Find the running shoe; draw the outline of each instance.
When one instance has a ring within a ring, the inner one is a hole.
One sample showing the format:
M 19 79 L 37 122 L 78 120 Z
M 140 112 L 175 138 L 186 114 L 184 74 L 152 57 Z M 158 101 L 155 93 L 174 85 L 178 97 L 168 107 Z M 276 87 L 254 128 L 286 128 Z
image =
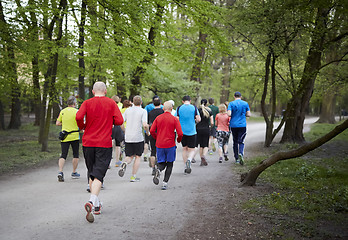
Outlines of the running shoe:
M 140 180 L 141 179 L 137 177 L 131 176 L 130 182 L 139 182 Z
M 186 164 L 185 173 L 186 173 L 190 174 L 192 170 L 191 167 L 191 160 L 187 160 Z
M 125 162 L 123 162 L 120 167 L 120 169 L 118 173 L 120 177 L 123 177 L 125 173 L 127 165 Z
M 101 213 L 102 206 L 101 202 L 100 202 L 98 207 L 95 206 L 94 209 L 93 213 L 96 215 L 102 214 Z
M 58 176 L 58 181 L 60 182 L 64 182 L 64 176 L 63 172 L 59 172 L 57 178 Z
M 222 163 L 222 157 L 219 157 L 219 163 Z
M 224 157 L 225 161 L 228 161 L 229 159 L 227 154 L 225 154 Z
M 84 207 L 85 207 L 86 212 L 87 210 L 86 220 L 91 223 L 95 222 L 94 221 L 94 217 L 92 212 L 93 208 L 93 206 L 92 202 L 87 202 Z
M 210 150 L 208 151 L 209 155 L 212 155 L 214 153 L 212 152 L 214 151 Z
M 207 166 L 208 164 L 205 158 L 206 157 L 201 157 L 201 162 L 200 166 Z
M 154 166 L 152 169 L 152 176 L 155 176 L 156 172 L 156 168 Z
M 239 157 L 239 161 L 240 165 L 244 165 L 244 161 L 243 156 L 240 152 Z
M 160 171 L 157 169 L 155 169 L 155 174 L 153 178 L 153 183 L 156 185 L 160 184 L 159 183 Z
M 80 174 L 76 172 L 73 172 L 71 175 L 72 179 L 76 179 L 80 178 Z
M 90 186 L 88 184 L 86 191 L 90 193 L 91 191 L 90 190 Z
M 119 161 L 115 163 L 115 167 L 117 167 L 121 166 L 122 162 L 123 161 Z M 121 159 L 121 158 L 120 157 L 120 159 Z
M 148 161 L 147 156 L 144 156 L 144 162 L 147 162 Z
M 196 163 L 196 160 L 193 158 L 191 162 L 192 163 Z
M 168 183 L 167 182 L 163 182 L 162 188 L 160 189 L 165 190 L 169 189 L 168 188 Z

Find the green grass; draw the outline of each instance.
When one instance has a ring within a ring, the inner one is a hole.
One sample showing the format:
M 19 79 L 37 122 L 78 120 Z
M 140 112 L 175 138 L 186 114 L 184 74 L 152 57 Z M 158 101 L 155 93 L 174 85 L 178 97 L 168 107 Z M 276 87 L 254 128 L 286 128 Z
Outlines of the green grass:
M 347 222 L 348 204 L 348 156 L 343 153 L 335 155 L 336 149 L 332 149 L 333 154 L 321 154 L 305 155 L 300 158 L 291 159 L 276 163 L 263 172 L 259 177 L 258 182 L 266 182 L 272 184 L 274 191 L 263 196 L 249 201 L 244 207 L 253 211 L 261 212 L 267 215 L 278 216 L 283 216 L 285 228 L 295 228 L 300 235 L 304 237 L 314 237 L 323 234 L 323 230 L 315 227 L 317 222 L 324 221 L 333 222 L 336 224 Z M 314 124 L 310 132 L 306 134 L 306 139 L 311 141 L 323 135 L 335 127 L 334 125 L 324 124 Z M 296 148 L 298 144 L 288 144 L 286 145 L 277 145 L 275 149 L 269 150 L 271 154 L 277 151 L 282 151 Z M 343 146 L 348 146 L 348 130 L 337 137 L 334 141 L 344 141 Z M 262 156 L 248 160 L 248 165 L 252 167 L 256 165 L 268 156 Z M 339 151 L 343 149 L 337 149 Z
M 50 131 L 48 145 L 48 152 L 41 152 L 41 144 L 38 143 L 38 139 L 39 127 L 35 126 L 32 124 L 25 124 L 18 130 L 12 130 L 0 131 L 0 139 L 1 137 L 0 146 L 0 174 L 14 172 L 42 165 L 53 160 L 58 160 L 60 153 L 60 142 L 57 137 L 60 130 L 60 127 L 53 125 L 50 126 Z

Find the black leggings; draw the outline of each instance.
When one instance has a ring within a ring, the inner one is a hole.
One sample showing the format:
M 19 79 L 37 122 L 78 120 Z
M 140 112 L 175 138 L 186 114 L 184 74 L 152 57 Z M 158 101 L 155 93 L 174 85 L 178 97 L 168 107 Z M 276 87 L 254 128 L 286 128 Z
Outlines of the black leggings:
M 164 179 L 164 182 L 168 182 L 172 172 L 173 166 L 173 162 L 160 162 L 162 163 L 158 163 L 158 167 L 161 172 L 166 168 Z

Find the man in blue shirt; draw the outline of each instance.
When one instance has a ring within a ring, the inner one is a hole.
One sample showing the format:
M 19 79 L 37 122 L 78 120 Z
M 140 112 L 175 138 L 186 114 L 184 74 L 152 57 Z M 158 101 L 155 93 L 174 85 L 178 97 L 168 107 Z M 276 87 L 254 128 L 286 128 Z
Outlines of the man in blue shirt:
M 243 159 L 244 151 L 244 141 L 246 134 L 246 117 L 250 117 L 250 109 L 248 103 L 242 100 L 241 99 L 241 92 L 235 92 L 234 96 L 235 100 L 229 103 L 228 108 L 228 115 L 231 117 L 230 122 L 230 128 L 232 133 L 233 139 L 233 146 L 234 156 L 237 163 L 239 162 L 242 166 L 244 163 L 244 157 Z
M 191 162 L 193 157 L 196 144 L 196 122 L 200 122 L 201 118 L 197 108 L 193 105 L 191 105 L 191 100 L 189 96 L 184 96 L 182 100 L 183 104 L 177 108 L 175 115 L 179 119 L 181 127 L 182 127 L 183 135 L 182 141 L 181 141 L 183 149 L 183 159 L 185 164 L 185 168 L 184 172 L 189 174 L 191 171 Z

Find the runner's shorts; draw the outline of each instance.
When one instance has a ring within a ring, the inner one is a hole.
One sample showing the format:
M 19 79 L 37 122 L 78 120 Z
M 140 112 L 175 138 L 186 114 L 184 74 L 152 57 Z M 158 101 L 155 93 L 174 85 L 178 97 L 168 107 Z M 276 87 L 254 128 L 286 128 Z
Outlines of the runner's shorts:
M 169 148 L 157 148 L 157 159 L 158 163 L 170 162 L 174 162 L 176 158 L 176 146 Z
M 73 158 L 79 158 L 79 140 L 74 140 L 76 141 L 61 142 L 61 154 L 60 158 L 66 159 L 68 154 L 69 148 L 70 144 L 71 145 L 73 152 Z
M 183 135 L 183 137 L 181 143 L 182 143 L 182 147 L 195 148 L 196 146 L 196 134 L 191 136 Z
M 88 170 L 89 177 L 93 180 L 95 178 L 102 182 L 108 169 L 112 156 L 112 148 L 90 147 L 83 147 L 83 151 L 85 159 L 86 166 Z
M 196 145 L 196 147 L 200 146 L 202 148 L 208 147 L 209 145 L 209 134 L 210 130 L 208 129 L 203 129 L 201 130 L 197 130 Z
M 156 139 L 154 139 L 150 134 L 149 138 L 150 137 L 151 154 L 151 156 L 156 157 Z
M 141 156 L 144 150 L 144 141 L 141 142 L 133 143 L 125 143 L 125 153 L 127 157 L 136 156 Z

